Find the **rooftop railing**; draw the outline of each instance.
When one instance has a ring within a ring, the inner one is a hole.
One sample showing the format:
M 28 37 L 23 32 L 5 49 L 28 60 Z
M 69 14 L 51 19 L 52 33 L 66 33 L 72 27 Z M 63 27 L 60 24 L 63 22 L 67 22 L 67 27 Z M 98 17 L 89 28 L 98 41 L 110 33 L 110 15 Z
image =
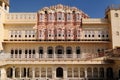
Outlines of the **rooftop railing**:
M 6 14 L 6 20 L 5 18 L 6 22 L 37 22 L 37 13 L 9 13 L 11 14 Z

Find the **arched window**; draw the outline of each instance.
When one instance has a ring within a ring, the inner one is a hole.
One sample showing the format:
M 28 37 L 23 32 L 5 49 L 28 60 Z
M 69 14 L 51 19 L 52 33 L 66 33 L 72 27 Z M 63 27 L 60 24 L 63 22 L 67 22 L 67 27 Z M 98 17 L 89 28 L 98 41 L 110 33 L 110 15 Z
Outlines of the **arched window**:
M 67 47 L 66 50 L 66 54 L 67 58 L 72 58 L 72 48 L 71 47 Z
M 18 50 L 15 50 L 15 54 L 18 54 Z
M 71 20 L 71 14 L 69 12 L 67 15 L 67 20 Z
M 67 77 L 72 77 L 72 68 L 68 68 L 67 71 Z
M 44 19 L 44 14 L 40 14 L 39 19 L 41 23 Z
M 62 12 L 58 12 L 57 15 L 57 20 L 59 20 L 57 21 L 62 20 Z
M 12 78 L 13 70 L 12 68 L 8 68 L 7 71 L 7 76 L 8 78 Z
M 22 50 L 20 48 L 19 53 L 19 58 L 21 58 Z
M 80 20 L 80 18 L 81 18 L 79 13 L 76 13 L 76 21 Z
M 64 47 L 62 46 L 58 46 L 54 49 L 56 49 L 56 54 L 64 54 Z
M 31 53 L 32 55 L 32 51 L 30 50 L 29 50 L 29 58 L 33 57 L 32 56 Z
M 20 77 L 20 70 L 21 69 L 17 68 L 15 70 L 15 76 L 16 78 Z
M 92 77 L 92 68 L 88 67 L 90 68 L 87 68 L 87 77 Z
M 66 50 L 67 55 L 68 54 L 72 54 L 72 48 L 71 47 L 67 47 Z
M 25 53 L 25 58 L 27 58 L 28 50 L 26 48 Z
M 76 54 L 81 54 L 81 52 L 80 47 L 76 47 Z
M 75 48 L 77 49 L 76 50 L 77 58 L 80 58 L 81 50 L 79 46 Z
M 43 58 L 43 47 L 39 47 L 39 58 Z
M 57 34 L 58 32 L 58 37 L 59 37 L 63 36 L 61 35 L 62 33 L 62 29 L 60 28 L 59 28 Z
M 78 77 L 79 75 L 78 76 L 79 72 L 78 74 L 78 68 L 74 68 L 74 77 Z
M 29 54 L 31 54 L 31 50 L 29 50 Z
M 107 67 L 107 75 L 106 75 L 108 79 L 114 78 L 113 77 L 113 70 L 110 66 L 108 69 Z
M 85 77 L 85 69 L 84 68 L 80 68 L 80 77 Z
M 53 54 L 52 56 L 53 52 L 53 47 L 49 46 L 51 47 L 48 47 L 47 51 L 48 49 L 47 54 L 48 52 L 47 56 L 48 54 L 48 58 L 52 58 Z
M 61 78 L 63 78 L 63 68 L 59 67 L 56 69 L 56 77 Z
M 47 76 L 48 78 L 52 78 L 52 68 L 47 68 Z
M 100 78 L 104 78 L 104 68 L 101 67 L 99 71 Z
M 48 54 L 53 54 L 53 47 L 48 47 Z
M 14 50 L 11 50 L 11 58 L 13 58 Z
M 28 68 L 28 71 L 27 76 L 30 78 L 32 78 L 32 68 Z
M 44 78 L 46 77 L 46 69 L 45 68 L 41 68 L 41 77 Z
M 119 17 L 119 14 L 117 13 L 114 14 L 115 17 Z
M 43 47 L 39 47 L 39 54 L 43 54 Z
M 39 68 L 35 68 L 35 77 L 39 77 L 40 75 L 39 76 L 40 71 Z
M 93 68 L 93 75 L 94 77 L 98 77 L 98 69 L 97 68 Z
M 35 49 L 33 49 L 33 54 L 35 54 Z
M 22 54 L 22 50 L 19 50 L 19 54 Z
M 27 72 L 26 68 L 22 68 L 21 70 L 22 74 L 21 75 L 22 77 L 26 77 L 26 70 Z

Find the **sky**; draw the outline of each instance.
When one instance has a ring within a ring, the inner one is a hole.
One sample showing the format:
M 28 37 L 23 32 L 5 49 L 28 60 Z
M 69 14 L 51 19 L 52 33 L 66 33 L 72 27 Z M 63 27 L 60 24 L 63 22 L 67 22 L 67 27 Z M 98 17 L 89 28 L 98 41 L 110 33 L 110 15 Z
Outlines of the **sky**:
M 120 6 L 120 0 L 10 0 L 10 12 L 36 12 L 44 7 L 48 6 L 47 7 L 59 4 L 68 5 L 66 6 L 76 7 L 81 10 L 87 14 L 92 18 L 103 18 L 105 13 L 105 10 L 108 6 L 112 5 L 116 5 Z

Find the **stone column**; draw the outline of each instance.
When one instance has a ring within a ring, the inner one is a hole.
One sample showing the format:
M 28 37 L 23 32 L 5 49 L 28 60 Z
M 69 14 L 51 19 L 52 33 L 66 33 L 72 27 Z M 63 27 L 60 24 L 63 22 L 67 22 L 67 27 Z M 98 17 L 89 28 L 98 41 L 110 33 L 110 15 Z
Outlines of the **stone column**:
M 15 79 L 15 67 L 13 67 L 13 71 L 12 78 Z
M 87 80 L 87 68 L 85 68 L 85 77 Z
M 39 76 L 41 79 L 41 68 L 39 68 Z
M 21 78 L 21 73 L 22 75 L 21 70 L 21 66 L 20 69 L 20 80 Z
M 7 76 L 5 68 L 1 68 L 1 80 L 7 80 Z
M 53 72 L 52 76 L 52 79 L 55 80 L 56 80 L 56 70 L 54 66 L 52 72 L 53 70 L 52 74 Z
M 32 76 L 34 80 L 35 77 L 35 68 L 33 66 L 32 71 Z
M 74 45 L 72 48 L 73 52 L 72 50 L 73 54 L 72 56 L 74 56 L 71 58 L 76 58 L 76 47 Z
M 64 58 L 66 58 L 66 46 L 64 46 Z
M 45 46 L 44 49 L 44 58 L 47 58 L 47 46 Z
M 78 66 L 78 76 L 80 80 L 80 68 Z
M 63 70 L 64 74 L 63 72 L 64 76 L 64 80 L 67 80 L 67 68 L 65 66 Z
M 55 51 L 56 53 L 56 48 L 54 46 L 54 48 L 53 52 L 54 50 L 53 55 L 54 60 L 55 58 L 55 53 L 56 55 Z

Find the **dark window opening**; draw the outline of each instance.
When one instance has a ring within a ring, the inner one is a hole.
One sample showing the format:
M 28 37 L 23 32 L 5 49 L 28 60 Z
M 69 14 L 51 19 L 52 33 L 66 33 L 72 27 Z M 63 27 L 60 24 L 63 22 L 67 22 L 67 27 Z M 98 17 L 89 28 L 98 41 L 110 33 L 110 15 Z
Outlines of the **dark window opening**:
M 69 48 L 67 51 L 67 54 L 72 54 L 72 52 Z
M 27 35 L 24 36 L 27 37 Z
M 43 50 L 41 48 L 39 51 L 39 54 L 43 54 Z
M 33 50 L 33 54 L 35 54 L 35 50 Z
M 109 37 L 107 34 L 106 37 Z
M 76 54 L 80 54 L 80 49 L 77 49 L 76 52 Z
M 22 50 L 19 50 L 19 54 L 22 54 Z
M 13 37 L 13 35 L 10 36 Z
M 91 36 L 94 37 L 94 35 Z
M 21 35 L 18 36 L 21 37 Z
M 60 37 L 61 35 L 62 34 L 57 35 Z
M 18 50 L 15 50 L 15 54 L 18 54 Z
M 17 37 L 17 35 L 14 36 Z
M 57 68 L 56 73 L 56 77 L 62 78 L 63 76 L 63 69 L 61 68 Z
M 99 34 L 98 37 L 101 37 Z
M 53 50 L 51 49 L 49 49 L 48 52 L 48 54 L 53 54 Z
M 45 10 L 45 14 L 48 14 L 47 10 L 46 12 Z
M 26 68 L 24 68 L 23 77 L 26 77 Z
M 62 54 L 62 50 L 60 49 L 58 49 L 57 54 Z
M 25 52 L 26 55 L 28 53 L 26 49 Z
M 87 35 L 84 36 L 87 37 Z
M 31 50 L 29 50 L 29 54 L 31 54 Z
M 101 36 L 104 37 L 104 35 Z

